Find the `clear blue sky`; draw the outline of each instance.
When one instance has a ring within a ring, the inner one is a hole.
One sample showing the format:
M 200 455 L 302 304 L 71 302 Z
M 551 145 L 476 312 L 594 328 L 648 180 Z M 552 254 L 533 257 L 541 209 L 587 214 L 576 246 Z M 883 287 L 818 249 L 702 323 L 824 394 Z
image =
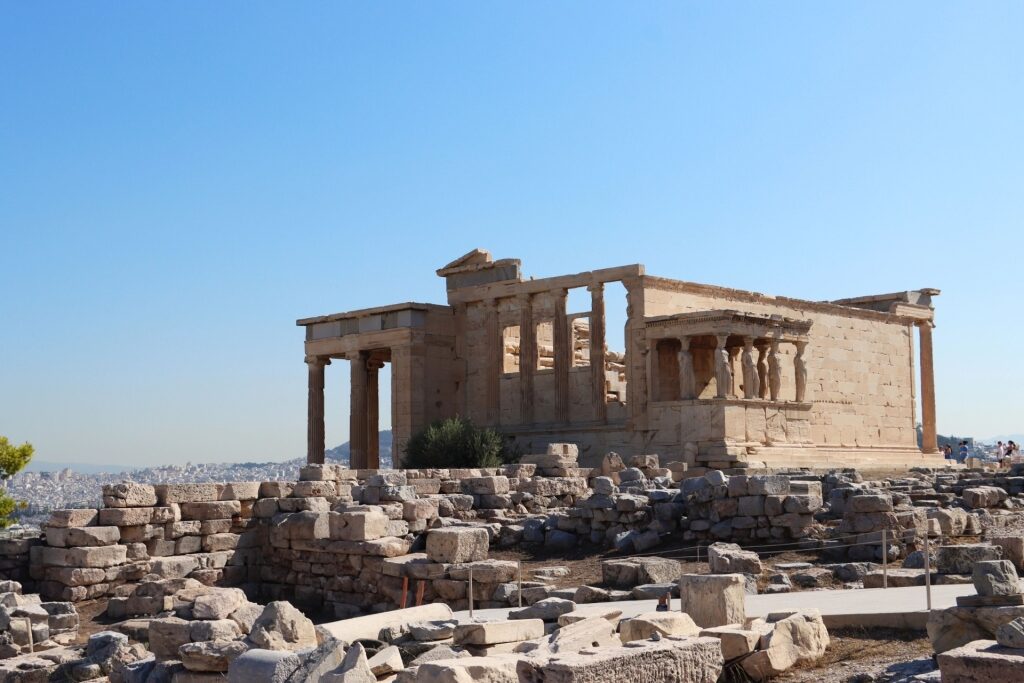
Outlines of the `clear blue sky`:
M 411 299 L 444 302 L 436 268 L 475 246 L 523 259 L 525 273 L 540 276 L 642 261 L 658 275 L 815 299 L 938 286 L 936 352 L 939 430 L 983 436 L 1022 430 L 1021 293 L 1024 203 L 1024 3 L 712 3 L 50 3 L 6 1 L 0 10 L 0 433 L 36 444 L 38 459 L 140 465 L 191 460 L 275 460 L 304 455 L 306 372 L 296 318 Z M 328 445 L 347 439 L 347 376 L 334 366 L 328 374 Z

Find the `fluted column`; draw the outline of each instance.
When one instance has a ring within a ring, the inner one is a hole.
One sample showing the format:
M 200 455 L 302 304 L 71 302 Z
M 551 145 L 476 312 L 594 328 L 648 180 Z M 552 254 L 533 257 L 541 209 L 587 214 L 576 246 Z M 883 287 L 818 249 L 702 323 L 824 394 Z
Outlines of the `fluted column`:
M 486 301 L 487 310 L 485 315 L 486 357 L 486 374 L 485 378 L 486 386 L 486 407 L 485 412 L 487 423 L 491 425 L 499 425 L 500 417 L 500 381 L 503 367 L 504 351 L 504 342 L 500 328 L 496 300 Z
M 796 402 L 804 402 L 806 398 L 806 393 L 808 374 L 805 354 L 807 342 L 799 341 L 795 343 L 796 349 L 796 353 L 794 357 L 795 397 Z
M 781 361 L 779 351 L 779 340 L 772 340 L 770 348 L 768 358 L 769 388 L 770 399 L 773 401 L 778 401 L 781 389 Z
M 324 406 L 325 366 L 329 364 L 330 360 L 326 358 L 313 356 L 305 358 L 308 368 L 307 439 L 307 464 L 323 464 L 325 457 L 325 431 Z
M 760 381 L 756 364 L 753 355 L 753 337 L 744 337 L 744 345 L 741 358 L 744 396 L 747 399 L 753 399 L 757 397 L 760 389 Z
M 607 422 L 607 397 L 605 373 L 606 341 L 604 287 L 603 283 L 597 283 L 587 288 L 591 293 L 590 336 L 590 356 L 592 399 L 595 421 L 602 422 Z
M 533 317 L 532 298 L 528 293 L 517 297 L 520 308 L 520 342 L 519 361 L 520 383 L 520 423 L 524 425 L 532 424 L 535 420 L 534 413 L 534 377 L 537 365 L 537 351 L 536 328 Z
M 379 370 L 385 365 L 380 359 L 372 358 L 367 360 L 367 434 L 366 441 L 367 463 L 366 467 L 370 469 L 380 469 L 379 440 Z
M 556 422 L 569 422 L 569 372 L 572 362 L 572 355 L 566 307 L 567 289 L 554 290 L 554 298 L 555 309 L 553 326 L 554 346 L 554 365 L 556 398 L 555 404 Z
M 732 387 L 733 383 L 733 375 L 731 367 L 731 359 L 726 345 L 727 339 L 727 335 L 716 335 L 715 361 L 716 381 L 716 398 L 727 398 Z
M 682 337 L 680 341 L 681 345 L 678 355 L 680 398 L 686 400 L 696 398 L 696 382 L 693 364 L 692 353 L 690 350 L 691 337 Z
M 934 453 L 938 451 L 937 439 L 936 410 L 934 376 L 932 334 L 933 323 L 929 321 L 924 321 L 917 324 L 919 335 L 920 375 L 922 410 L 922 450 L 926 453 Z
M 366 469 L 368 460 L 367 449 L 368 401 L 367 392 L 368 373 L 367 368 L 368 353 L 364 352 L 357 352 L 350 360 L 350 467 L 354 469 Z

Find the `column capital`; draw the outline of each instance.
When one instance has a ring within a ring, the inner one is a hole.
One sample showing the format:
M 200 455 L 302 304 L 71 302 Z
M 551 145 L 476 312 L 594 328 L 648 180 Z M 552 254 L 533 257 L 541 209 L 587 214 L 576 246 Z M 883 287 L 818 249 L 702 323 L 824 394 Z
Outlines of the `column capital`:
M 587 291 L 592 293 L 597 292 L 604 292 L 604 282 L 598 282 L 587 285 Z
M 936 326 L 933 320 L 919 320 L 914 323 L 917 328 L 922 329 L 932 329 Z
M 312 366 L 325 366 L 331 364 L 331 360 L 329 357 L 319 356 L 306 356 L 304 360 L 305 363 Z

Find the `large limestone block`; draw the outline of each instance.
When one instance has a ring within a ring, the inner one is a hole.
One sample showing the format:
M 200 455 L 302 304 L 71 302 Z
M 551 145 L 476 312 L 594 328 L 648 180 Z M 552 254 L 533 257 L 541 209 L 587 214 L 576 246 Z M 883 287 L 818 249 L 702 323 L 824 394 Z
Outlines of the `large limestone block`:
M 965 488 L 962 493 L 962 497 L 965 505 L 972 509 L 997 507 L 1002 501 L 1007 499 L 1008 495 L 1004 489 L 992 486 L 981 486 L 977 487 Z
M 569 613 L 576 609 L 576 603 L 570 600 L 554 597 L 550 597 L 538 601 L 527 607 L 509 612 L 509 619 L 540 619 L 544 621 L 556 621 L 561 615 Z
M 195 598 L 193 606 L 193 614 L 196 619 L 220 620 L 227 619 L 237 608 L 246 603 L 247 599 L 244 592 L 237 588 L 215 588 L 208 592 Z
M 44 565 L 51 566 L 104 568 L 111 567 L 125 563 L 127 558 L 127 548 L 122 545 L 109 545 L 111 546 L 67 548 L 47 547 L 42 547 L 42 560 Z
M 199 568 L 199 561 L 195 556 L 189 555 L 184 556 L 152 558 L 150 562 L 151 573 L 159 575 L 162 578 L 174 579 L 187 577 L 193 571 Z
M 994 537 L 990 539 L 990 543 L 1002 549 L 1002 557 L 1012 562 L 1018 571 L 1024 571 L 1024 535 L 1019 535 L 1015 536 Z
M 999 627 L 1019 617 L 1024 617 L 1024 606 L 1009 606 L 1007 607 L 954 607 L 943 610 L 934 610 L 928 615 L 927 630 L 933 649 L 938 653 L 960 647 L 976 640 L 993 640 Z
M 1019 683 L 1024 677 L 1024 651 L 1004 647 L 992 640 L 980 639 L 939 654 L 937 658 L 943 681 L 959 683 Z
M 761 636 L 759 632 L 744 629 L 737 626 L 724 626 L 705 629 L 698 634 L 702 636 L 714 637 L 720 640 L 724 660 L 727 662 L 749 654 L 757 649 Z
M 454 643 L 458 645 L 491 645 L 524 641 L 544 636 L 545 631 L 544 622 L 539 619 L 522 619 L 479 623 L 461 624 L 455 627 L 453 635 Z
M 518 664 L 519 681 L 523 683 L 621 683 L 626 680 L 647 683 L 715 683 L 722 671 L 723 661 L 718 640 L 714 638 L 669 636 L 655 642 L 636 641 L 620 647 L 589 648 L 577 653 L 559 654 L 546 661 L 523 659 Z
M 681 611 L 686 613 L 700 626 L 705 628 L 732 624 L 743 623 L 745 619 L 745 578 L 743 574 L 730 574 L 710 575 L 684 574 L 679 580 Z
M 465 493 L 474 495 L 501 494 L 505 494 L 509 492 L 510 486 L 508 477 L 502 476 L 492 476 L 488 477 L 475 477 L 462 480 L 462 488 Z
M 1009 560 L 989 560 L 977 562 L 973 567 L 972 580 L 978 595 L 985 596 L 1008 595 L 1016 595 L 1022 592 L 1015 568 Z
M 104 505 L 109 508 L 140 507 L 149 507 L 157 505 L 157 497 L 153 486 L 132 482 L 120 482 L 122 483 L 104 485 L 102 492 Z
M 179 647 L 186 643 L 191 642 L 190 622 L 176 617 L 167 617 L 169 618 L 154 619 L 149 622 L 148 637 L 150 650 L 160 658 L 177 657 Z
M 183 520 L 206 520 L 229 519 L 241 513 L 241 506 L 240 501 L 234 500 L 226 501 L 194 502 L 182 503 L 180 507 Z
M 798 611 L 792 613 L 770 614 L 766 622 L 772 626 L 772 631 L 761 639 L 761 649 L 741 661 L 741 665 L 748 676 L 753 680 L 763 680 L 775 677 L 795 665 L 815 661 L 824 655 L 830 640 L 819 611 L 815 609 Z
M 442 603 L 430 603 L 424 605 L 347 619 L 321 624 L 322 628 L 336 638 L 349 642 L 361 639 L 376 639 L 382 630 L 395 626 L 401 626 L 414 622 L 451 620 L 453 613 L 449 606 Z
M 739 545 L 730 543 L 717 542 L 708 547 L 708 557 L 710 572 L 714 574 L 721 574 L 738 573 L 759 575 L 762 571 L 762 564 L 756 552 L 743 550 Z
M 337 517 L 332 516 L 331 537 L 349 541 L 367 541 L 379 539 L 387 535 L 389 519 L 380 509 L 373 509 L 368 511 L 345 512 L 340 515 L 340 525 Z
M 448 577 L 453 580 L 467 581 L 471 569 L 473 573 L 474 582 L 489 583 L 502 583 L 512 581 L 517 578 L 518 564 L 512 561 L 488 559 L 464 564 L 451 565 L 448 569 Z
M 430 559 L 436 562 L 449 563 L 463 563 L 477 561 L 486 559 L 489 545 L 489 537 L 486 529 L 467 527 L 454 527 L 443 529 L 433 529 L 427 532 L 426 551 Z
M 300 666 L 300 660 L 297 655 L 289 651 L 275 651 L 260 649 L 253 649 L 242 654 L 232 661 L 229 666 L 227 683 L 289 683 L 292 676 Z
M 521 657 L 517 655 L 493 655 L 482 657 L 470 657 L 426 662 L 419 665 L 415 679 L 417 683 L 519 683 L 520 678 L 517 672 L 517 664 Z
M 218 501 L 221 486 L 211 483 L 180 483 L 158 485 L 154 486 L 159 504 L 203 502 Z
M 610 620 L 602 616 L 584 617 L 565 624 L 560 623 L 560 628 L 548 637 L 539 641 L 525 642 L 516 647 L 516 652 L 555 653 L 577 652 L 582 649 L 592 647 L 613 647 L 622 644 L 616 631 L 617 619 Z
M 674 582 L 678 580 L 681 574 L 681 565 L 677 560 L 655 557 L 639 557 L 622 559 L 608 560 L 602 562 L 602 582 L 615 588 L 630 589 L 638 585 Z
M 179 657 L 186 668 L 191 671 L 204 672 L 228 672 L 231 661 L 250 649 L 244 641 L 238 640 L 213 640 L 215 641 L 185 643 L 179 647 Z
M 98 520 L 98 510 L 90 508 L 84 509 L 60 509 L 52 511 L 48 520 L 46 526 L 51 527 L 83 527 L 95 525 Z
M 701 630 L 687 613 L 679 612 L 654 612 L 641 613 L 635 617 L 620 622 L 620 638 L 622 643 L 640 640 L 646 640 L 656 633 L 665 636 L 697 636 Z
M 121 537 L 119 528 L 115 526 L 89 526 L 85 527 L 45 527 L 44 532 L 48 545 L 56 547 L 105 546 L 117 544 Z
M 257 618 L 249 635 L 249 639 L 259 648 L 274 650 L 289 650 L 294 651 L 317 646 L 316 630 L 313 623 L 298 610 L 285 600 L 268 603 L 261 615 Z
M 1002 559 L 1002 552 L 1001 548 L 988 544 L 976 544 L 947 545 L 939 547 L 936 553 L 936 567 L 938 572 L 944 574 L 972 574 L 976 562 Z
M 98 524 L 106 526 L 136 526 L 148 524 L 152 521 L 154 508 L 148 507 L 143 508 L 107 508 L 99 510 L 98 519 Z

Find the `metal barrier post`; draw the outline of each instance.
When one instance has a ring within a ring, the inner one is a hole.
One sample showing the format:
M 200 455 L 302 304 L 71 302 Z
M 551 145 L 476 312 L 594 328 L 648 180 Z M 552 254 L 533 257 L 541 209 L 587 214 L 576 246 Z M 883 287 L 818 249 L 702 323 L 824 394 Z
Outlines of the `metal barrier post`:
M 888 555 L 887 530 L 883 528 L 882 531 L 882 548 L 883 556 L 882 560 L 883 578 L 883 589 L 887 589 L 888 585 L 888 572 L 887 574 Z
M 925 586 L 926 590 L 927 609 L 930 613 L 932 609 L 931 586 L 930 571 L 930 544 L 927 529 L 924 535 L 925 542 L 924 549 Z
M 470 567 L 468 577 L 468 600 L 469 612 L 470 618 L 473 618 L 474 605 L 473 592 L 473 569 Z
M 523 604 L 523 597 L 522 593 L 523 589 L 522 582 L 522 564 L 520 559 L 518 562 L 518 607 L 522 608 Z

